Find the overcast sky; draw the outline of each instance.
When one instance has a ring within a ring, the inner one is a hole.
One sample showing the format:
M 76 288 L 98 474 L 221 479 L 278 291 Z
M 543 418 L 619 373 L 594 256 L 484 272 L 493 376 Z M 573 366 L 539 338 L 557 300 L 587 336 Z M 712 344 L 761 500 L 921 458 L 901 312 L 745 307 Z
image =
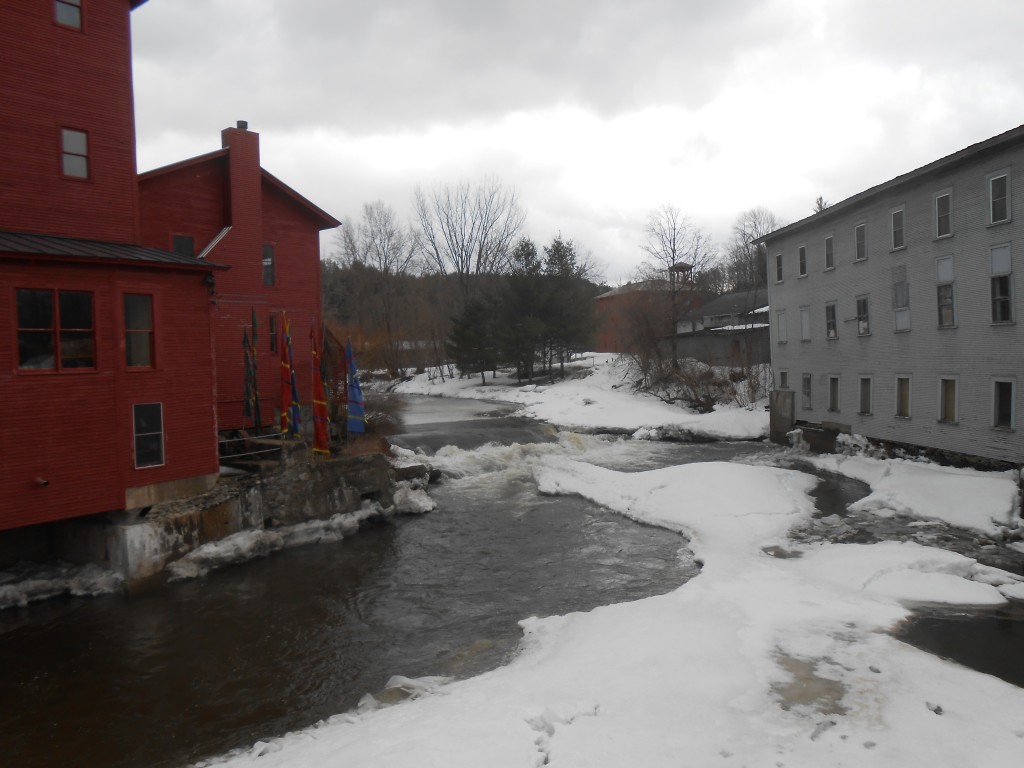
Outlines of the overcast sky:
M 808 215 L 818 194 L 833 202 L 1024 122 L 1024 57 L 1020 53 L 1024 2 L 1016 0 L 276 0 L 151 0 L 132 13 L 139 170 L 146 170 L 220 147 L 219 131 L 243 118 L 261 135 L 262 166 L 337 218 L 358 217 L 363 203 L 380 199 L 411 220 L 413 189 L 495 176 L 517 191 L 527 211 L 527 233 L 541 246 L 560 233 L 593 254 L 611 283 L 629 280 L 641 258 L 642 226 L 650 210 L 673 204 L 724 244 L 738 212 L 763 204 L 788 223 Z

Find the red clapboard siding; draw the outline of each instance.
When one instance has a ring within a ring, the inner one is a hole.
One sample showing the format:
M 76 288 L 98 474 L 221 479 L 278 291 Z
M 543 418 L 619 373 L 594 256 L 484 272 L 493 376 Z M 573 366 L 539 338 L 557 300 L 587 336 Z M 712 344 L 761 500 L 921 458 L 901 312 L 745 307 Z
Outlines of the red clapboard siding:
M 139 268 L 2 261 L 0 271 L 0 335 L 7 343 L 0 344 L 0 423 L 0 456 L 4 456 L 4 471 L 0 475 L 0 530 L 123 508 L 126 488 L 210 474 L 218 469 L 214 412 L 209 292 L 201 272 Z M 16 288 L 54 288 L 93 292 L 96 336 L 96 370 L 68 373 L 18 372 L 15 292 Z M 127 369 L 124 358 L 123 293 L 150 293 L 154 298 L 155 362 L 153 369 Z M 142 469 L 134 469 L 132 404 L 148 402 L 163 403 L 165 465 Z M 36 482 L 37 477 L 48 481 L 45 487 Z
M 96 0 L 83 4 L 83 31 L 55 24 L 53 2 L 0 2 L 0 124 L 4 141 L 0 141 L 0 230 L 53 234 L 115 242 L 135 241 L 136 211 L 135 151 L 128 1 Z M 62 127 L 85 131 L 88 137 L 89 179 L 75 179 L 62 177 L 60 133 Z

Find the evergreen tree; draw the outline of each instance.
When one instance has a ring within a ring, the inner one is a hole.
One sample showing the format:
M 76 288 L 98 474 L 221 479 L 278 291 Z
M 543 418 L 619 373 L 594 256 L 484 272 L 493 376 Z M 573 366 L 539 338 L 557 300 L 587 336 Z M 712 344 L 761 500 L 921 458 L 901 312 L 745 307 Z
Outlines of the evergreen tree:
M 497 308 L 498 341 L 502 359 L 515 364 L 518 378 L 532 379 L 535 360 L 543 344 L 546 331 L 544 315 L 546 308 L 546 289 L 543 265 L 539 258 L 535 244 L 527 238 L 521 238 L 510 255 L 509 270 Z
M 448 353 L 463 373 L 480 373 L 483 385 L 486 385 L 485 371 L 489 369 L 493 370 L 497 364 L 497 352 L 492 311 L 482 299 L 469 299 L 465 305 L 463 312 L 453 320 L 453 326 L 447 342 Z

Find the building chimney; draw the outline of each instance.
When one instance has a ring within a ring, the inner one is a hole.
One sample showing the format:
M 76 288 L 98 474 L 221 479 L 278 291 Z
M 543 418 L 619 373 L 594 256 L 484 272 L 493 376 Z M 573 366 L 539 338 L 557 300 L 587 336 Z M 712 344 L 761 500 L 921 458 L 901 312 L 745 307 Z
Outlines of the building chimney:
M 248 122 L 244 120 L 237 120 L 236 127 L 241 130 L 248 130 Z

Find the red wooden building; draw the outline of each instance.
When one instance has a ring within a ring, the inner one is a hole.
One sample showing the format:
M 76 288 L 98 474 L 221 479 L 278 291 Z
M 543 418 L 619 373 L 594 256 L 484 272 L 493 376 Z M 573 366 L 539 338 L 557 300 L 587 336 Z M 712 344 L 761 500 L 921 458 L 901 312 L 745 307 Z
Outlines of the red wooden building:
M 287 311 L 293 321 L 297 363 L 308 392 L 309 326 L 320 319 L 318 231 L 338 223 L 259 167 L 258 136 L 242 128 L 225 130 L 223 150 L 138 177 L 136 171 L 129 15 L 143 0 L 43 0 L 0 4 L 0 304 L 0 530 L 112 511 L 133 509 L 206 490 L 218 479 L 218 385 L 223 402 L 222 429 L 240 426 L 242 328 L 254 308 L 260 321 L 260 371 L 267 423 L 277 398 L 278 359 L 270 357 L 270 326 Z
M 240 121 L 236 127 L 222 130 L 222 149 L 142 174 L 139 178 L 142 243 L 200 257 L 231 267 L 229 271 L 217 275 L 215 294 L 215 329 L 218 428 L 223 431 L 251 427 L 254 421 L 243 417 L 244 377 L 243 333 L 251 328 L 254 314 L 258 324 L 257 369 L 263 426 L 271 425 L 280 402 L 280 359 L 277 345 L 285 316 L 292 326 L 293 359 L 301 401 L 311 401 L 311 375 L 310 328 L 321 329 L 321 289 L 318 233 L 341 223 L 260 167 L 259 136 Z

